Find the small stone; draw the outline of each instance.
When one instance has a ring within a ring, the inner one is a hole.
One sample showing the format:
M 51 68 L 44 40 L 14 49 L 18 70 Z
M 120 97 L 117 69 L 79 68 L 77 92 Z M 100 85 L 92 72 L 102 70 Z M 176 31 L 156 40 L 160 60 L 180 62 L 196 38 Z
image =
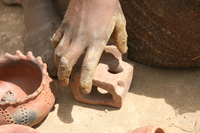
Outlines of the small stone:
M 108 113 L 108 110 L 106 108 L 105 113 Z

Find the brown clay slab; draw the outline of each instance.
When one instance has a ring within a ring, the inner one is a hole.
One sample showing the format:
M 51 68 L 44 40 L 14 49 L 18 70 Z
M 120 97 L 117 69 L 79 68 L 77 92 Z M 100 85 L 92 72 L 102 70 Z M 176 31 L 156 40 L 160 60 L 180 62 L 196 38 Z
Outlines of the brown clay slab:
M 80 91 L 79 87 L 80 71 L 80 67 L 81 65 L 74 67 L 74 69 L 71 76 L 71 81 L 70 83 L 73 94 L 76 100 L 82 102 L 90 104 L 102 105 L 106 105 L 116 107 L 121 107 L 123 103 L 125 97 L 129 89 L 132 80 L 133 72 L 133 64 L 132 64 L 122 61 L 122 57 L 120 52 L 119 52 L 115 46 L 106 46 L 99 63 L 97 67 L 96 68 L 95 73 L 93 79 L 93 84 L 92 91 L 88 94 L 84 94 Z

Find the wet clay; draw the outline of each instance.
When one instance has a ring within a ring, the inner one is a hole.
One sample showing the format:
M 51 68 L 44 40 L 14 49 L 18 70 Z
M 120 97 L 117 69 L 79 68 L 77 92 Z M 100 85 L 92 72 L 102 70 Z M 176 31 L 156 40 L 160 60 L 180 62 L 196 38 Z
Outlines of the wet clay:
M 159 67 L 184 67 L 200 67 L 200 53 L 199 55 L 200 47 L 200 39 L 200 4 L 199 0 L 143 0 L 139 1 L 131 0 L 119 0 L 126 20 L 126 28 L 128 35 L 128 58 L 135 61 L 148 65 Z

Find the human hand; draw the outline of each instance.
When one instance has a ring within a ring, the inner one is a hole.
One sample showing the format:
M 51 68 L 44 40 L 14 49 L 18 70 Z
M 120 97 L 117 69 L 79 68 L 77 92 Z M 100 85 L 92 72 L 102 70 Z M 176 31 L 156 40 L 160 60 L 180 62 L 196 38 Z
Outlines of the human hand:
M 53 37 L 53 44 L 55 48 L 54 60 L 58 68 L 58 78 L 61 85 L 66 86 L 68 85 L 71 72 L 74 65 L 80 56 L 85 52 L 85 55 L 81 69 L 80 86 L 82 93 L 86 94 L 90 93 L 92 85 L 92 81 L 95 69 L 98 63 L 102 53 L 111 35 L 118 49 L 122 53 L 127 53 L 127 44 L 126 22 L 120 4 L 118 0 L 71 0 L 68 9 L 60 26 L 56 32 Z

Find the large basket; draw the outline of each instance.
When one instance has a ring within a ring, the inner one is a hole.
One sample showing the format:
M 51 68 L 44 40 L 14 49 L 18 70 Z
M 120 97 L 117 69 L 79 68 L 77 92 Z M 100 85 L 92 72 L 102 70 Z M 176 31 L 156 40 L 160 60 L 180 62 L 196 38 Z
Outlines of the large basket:
M 129 50 L 128 51 L 128 57 L 136 61 L 149 65 L 163 67 L 200 67 L 200 0 L 120 0 L 123 11 L 127 21 L 128 43 Z

